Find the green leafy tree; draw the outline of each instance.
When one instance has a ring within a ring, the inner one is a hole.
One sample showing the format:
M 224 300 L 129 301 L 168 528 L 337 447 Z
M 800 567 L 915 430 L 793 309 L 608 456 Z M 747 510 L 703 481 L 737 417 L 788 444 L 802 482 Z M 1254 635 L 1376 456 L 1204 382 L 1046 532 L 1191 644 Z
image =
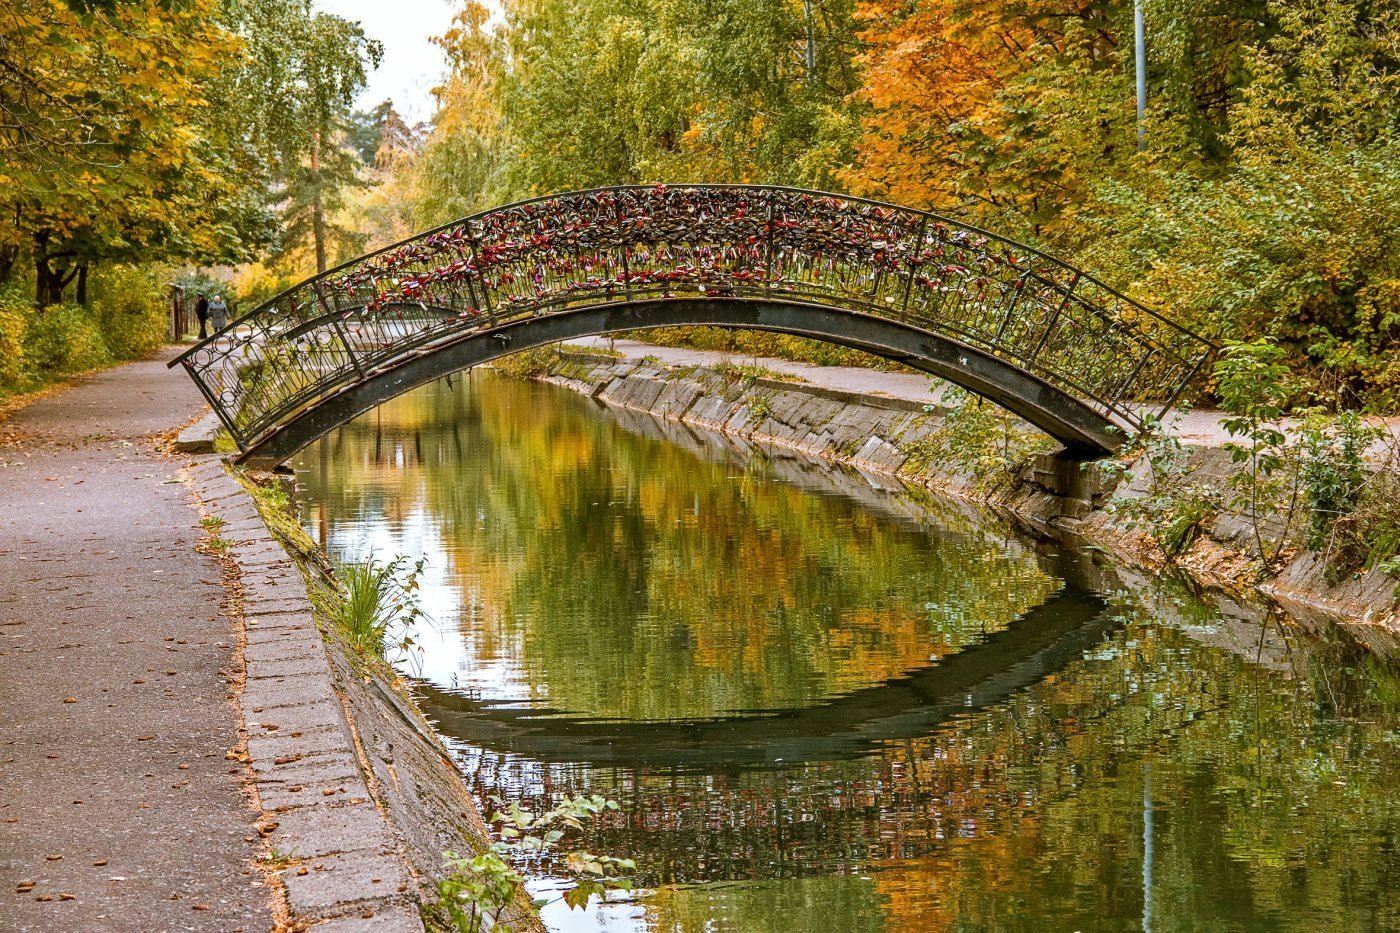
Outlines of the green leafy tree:
M 1258 556 L 1265 566 L 1273 564 L 1285 546 L 1298 493 L 1296 470 L 1290 470 L 1288 438 L 1280 423 L 1292 390 L 1291 375 L 1283 348 L 1265 337 L 1250 341 L 1227 344 L 1224 357 L 1216 364 L 1215 370 L 1222 407 L 1228 416 L 1221 422 L 1233 440 L 1224 444 L 1234 463 L 1243 468 L 1229 477 L 1235 494 L 1231 505 L 1250 519 Z M 1265 528 L 1270 515 L 1279 516 L 1281 526 L 1266 537 Z
M 381 44 L 366 37 L 359 24 L 312 9 L 309 0 L 287 3 L 276 0 L 241 0 L 235 8 L 235 25 L 246 46 L 245 65 L 232 76 L 233 90 L 241 99 L 258 103 L 247 111 L 249 141 L 263 153 L 283 186 L 283 252 L 309 242 L 318 272 L 325 271 L 333 241 L 354 242 L 349 231 L 335 228 L 330 219 L 346 187 L 357 183 L 357 159 L 339 146 L 353 99 L 366 81 L 366 65 L 377 66 L 382 54 Z
M 58 302 L 71 282 L 82 291 L 88 267 L 94 262 L 203 256 L 216 260 L 239 259 L 268 235 L 267 215 L 240 140 L 218 93 L 223 63 L 238 56 L 236 37 L 221 25 L 222 9 L 210 0 L 194 0 L 174 6 L 153 2 L 120 3 L 79 12 L 58 0 L 20 0 L 7 10 L 4 35 L 0 42 L 0 111 L 7 115 L 0 133 L 6 149 L 0 164 L 0 212 L 8 221 L 0 230 L 0 279 L 12 274 L 22 252 L 32 258 L 37 302 L 41 307 Z

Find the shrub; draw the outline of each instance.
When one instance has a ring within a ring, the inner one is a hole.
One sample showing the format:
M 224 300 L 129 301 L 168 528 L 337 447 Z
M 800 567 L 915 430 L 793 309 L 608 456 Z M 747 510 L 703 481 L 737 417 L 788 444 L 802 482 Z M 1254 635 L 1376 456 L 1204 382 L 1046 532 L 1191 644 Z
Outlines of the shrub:
M 1228 476 L 1233 495 L 1229 505 L 1233 510 L 1249 519 L 1259 558 L 1266 567 L 1273 564 L 1286 547 L 1301 482 L 1281 420 L 1294 385 L 1293 372 L 1287 363 L 1285 350 L 1270 338 L 1257 338 L 1251 341 L 1229 341 L 1214 370 L 1222 408 L 1227 416 L 1220 422 L 1232 439 L 1224 444 L 1238 469 Z M 1283 525 L 1271 548 L 1267 546 L 1265 528 L 1269 515 L 1277 515 Z
M 168 289 L 158 268 L 146 266 L 115 265 L 99 268 L 93 275 L 92 289 L 93 295 L 92 305 L 112 356 L 118 360 L 143 357 L 164 345 L 168 339 Z
M 0 289 L 0 390 L 13 387 L 21 380 L 24 374 L 23 358 L 25 338 L 33 312 L 33 304 L 16 288 Z
M 948 386 L 940 396 L 944 410 L 938 429 L 910 447 L 913 463 L 949 467 L 971 479 L 980 490 L 987 491 L 1010 482 L 1040 454 L 1056 449 L 1057 444 L 1045 434 L 1027 427 L 1008 411 L 960 387 Z M 937 406 L 926 406 L 926 411 L 931 411 Z
M 96 368 L 111 362 L 111 353 L 105 341 L 100 323 L 92 312 L 77 305 L 63 304 L 51 306 L 37 313 L 32 320 L 25 339 L 26 368 L 35 375 L 75 372 Z

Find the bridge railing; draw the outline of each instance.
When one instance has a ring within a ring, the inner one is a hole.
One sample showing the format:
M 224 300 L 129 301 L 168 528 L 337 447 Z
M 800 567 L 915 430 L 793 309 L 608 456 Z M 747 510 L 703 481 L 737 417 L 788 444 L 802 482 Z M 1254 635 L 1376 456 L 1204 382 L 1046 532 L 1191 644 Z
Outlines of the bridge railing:
M 801 301 L 891 319 L 963 342 L 1032 373 L 1130 429 L 1140 429 L 1145 413 L 1166 409 L 1215 353 L 1214 344 L 1034 248 L 933 214 L 859 198 L 781 187 L 726 185 L 618 186 L 544 197 L 483 212 L 353 260 L 282 293 L 179 357 L 242 448 L 322 398 L 434 347 L 523 318 L 618 302 L 705 297 Z

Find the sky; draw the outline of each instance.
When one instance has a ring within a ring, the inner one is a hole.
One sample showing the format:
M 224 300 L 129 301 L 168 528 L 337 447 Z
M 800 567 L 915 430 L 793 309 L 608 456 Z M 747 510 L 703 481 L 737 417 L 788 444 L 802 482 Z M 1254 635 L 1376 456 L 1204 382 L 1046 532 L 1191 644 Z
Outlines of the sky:
M 446 68 L 441 51 L 429 42 L 429 37 L 442 34 L 449 27 L 455 6 L 450 0 L 316 0 L 317 8 L 348 20 L 360 22 L 368 36 L 383 43 L 384 55 L 379 68 L 368 75 L 367 87 L 358 98 L 356 106 L 361 109 L 370 109 L 386 99 L 392 99 L 397 110 L 410 124 L 428 119 L 434 114 L 431 88 L 440 82 Z

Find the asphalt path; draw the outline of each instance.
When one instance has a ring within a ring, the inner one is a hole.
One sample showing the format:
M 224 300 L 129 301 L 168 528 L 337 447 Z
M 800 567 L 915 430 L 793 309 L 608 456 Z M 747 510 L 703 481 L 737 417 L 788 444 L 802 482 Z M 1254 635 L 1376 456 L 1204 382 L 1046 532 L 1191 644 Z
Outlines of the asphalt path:
M 591 337 L 567 342 L 571 346 L 581 349 L 611 348 L 633 361 L 648 355 L 669 366 L 712 366 L 720 363 L 755 364 L 772 371 L 797 377 L 811 385 L 870 395 L 890 397 L 929 404 L 937 402 L 948 384 L 934 377 L 916 373 L 884 372 L 863 367 L 829 366 L 765 357 L 754 358 L 746 354 L 659 346 L 632 340 Z M 1167 413 L 1162 420 L 1172 435 L 1185 444 L 1207 447 L 1221 446 L 1232 439 L 1223 425 L 1227 415 L 1217 410 L 1196 409 L 1187 411 L 1175 410 Z M 1370 454 L 1377 461 L 1386 460 L 1394 449 L 1400 449 L 1400 417 L 1368 418 L 1370 423 L 1383 428 L 1386 435 L 1373 445 Z M 1285 419 L 1285 427 L 1298 427 L 1297 419 Z
M 201 537 L 194 500 L 179 478 L 182 459 L 157 451 L 152 437 L 200 414 L 204 405 L 187 376 L 156 359 L 109 369 L 28 406 L 0 425 L 0 883 L 0 931 L 269 930 L 273 925 L 272 895 L 255 866 L 257 816 L 238 762 L 225 756 L 238 742 L 239 719 L 233 700 L 239 658 L 235 628 L 222 609 L 221 565 L 193 549 Z

